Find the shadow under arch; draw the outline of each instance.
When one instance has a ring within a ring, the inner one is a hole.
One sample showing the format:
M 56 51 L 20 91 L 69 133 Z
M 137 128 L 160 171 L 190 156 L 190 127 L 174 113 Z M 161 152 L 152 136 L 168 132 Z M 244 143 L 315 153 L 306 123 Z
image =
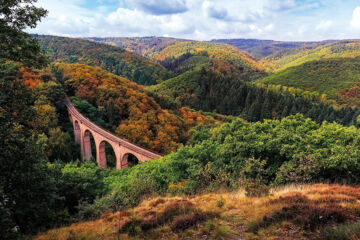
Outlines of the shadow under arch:
M 80 144 L 81 134 L 80 126 L 77 120 L 75 120 L 74 123 L 74 134 L 75 142 L 79 144 Z
M 94 156 L 95 158 L 96 154 L 96 146 L 93 135 L 90 130 L 87 129 L 86 131 L 85 129 L 83 142 L 84 146 L 84 158 L 85 160 L 89 160 Z
M 116 166 L 116 155 L 114 150 L 111 144 L 104 140 L 100 143 L 99 148 L 99 165 L 106 169 L 107 168 L 115 168 Z
M 123 155 L 121 163 L 121 168 L 125 168 L 134 166 L 138 164 L 139 163 L 139 159 L 134 155 L 130 153 L 127 153 Z

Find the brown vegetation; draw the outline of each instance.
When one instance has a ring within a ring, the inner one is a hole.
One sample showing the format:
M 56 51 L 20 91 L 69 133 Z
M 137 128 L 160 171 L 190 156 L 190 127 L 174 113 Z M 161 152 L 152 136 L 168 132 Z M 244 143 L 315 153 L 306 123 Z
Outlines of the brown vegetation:
M 70 226 L 52 230 L 37 236 L 33 239 L 67 239 L 72 233 L 75 237 L 90 239 L 118 239 L 125 239 L 129 236 L 139 239 L 172 239 L 185 238 L 202 239 L 205 235 L 209 239 L 317 239 L 324 239 L 321 234 L 324 229 L 344 224 L 352 224 L 360 217 L 359 188 L 350 186 L 319 184 L 312 185 L 293 185 L 271 190 L 269 196 L 252 198 L 246 196 L 244 189 L 236 192 L 225 192 L 214 194 L 206 194 L 189 197 L 163 197 L 145 201 L 132 210 L 113 213 L 107 213 L 95 221 L 74 224 Z M 218 207 L 219 200 L 227 204 Z

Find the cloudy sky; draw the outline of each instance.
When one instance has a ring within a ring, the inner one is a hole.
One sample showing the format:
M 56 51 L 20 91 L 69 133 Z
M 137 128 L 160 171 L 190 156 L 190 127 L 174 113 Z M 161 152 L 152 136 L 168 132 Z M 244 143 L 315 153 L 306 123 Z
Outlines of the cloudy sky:
M 360 0 L 38 0 L 37 6 L 41 6 L 49 11 L 48 16 L 39 23 L 36 29 L 28 29 L 30 33 L 46 34 L 75 37 L 97 37 L 148 36 L 165 36 L 190 39 L 205 40 L 220 38 L 252 38 L 282 40 L 303 41 L 331 39 L 360 38 Z

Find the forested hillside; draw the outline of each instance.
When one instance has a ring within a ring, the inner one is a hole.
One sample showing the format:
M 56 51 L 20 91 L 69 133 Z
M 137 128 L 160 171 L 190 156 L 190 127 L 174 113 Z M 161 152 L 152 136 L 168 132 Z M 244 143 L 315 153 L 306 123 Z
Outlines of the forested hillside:
M 234 46 L 241 50 L 247 51 L 249 53 L 260 59 L 261 58 L 268 56 L 276 52 L 283 51 L 288 49 L 305 48 L 313 48 L 333 41 L 311 42 L 286 42 L 269 40 L 247 39 L 215 39 L 211 42 L 224 43 L 229 44 Z
M 171 76 L 170 72 L 160 65 L 147 59 L 118 47 L 108 45 L 80 39 L 60 37 L 41 35 L 33 35 L 39 42 L 42 48 L 52 61 L 56 61 L 72 63 L 81 63 L 93 66 L 98 66 L 114 74 L 125 77 L 137 83 L 144 85 L 151 85 L 156 83 Z
M 176 71 L 176 68 L 182 68 L 182 73 L 197 66 L 207 63 L 209 68 L 215 69 L 215 70 L 226 74 L 233 73 L 239 74 L 249 68 L 255 71 L 261 71 L 263 70 L 262 66 L 255 61 L 251 55 L 232 46 L 226 44 L 198 41 L 194 41 L 168 38 L 150 37 L 145 37 L 141 38 L 89 38 L 94 41 L 103 42 L 113 45 L 119 46 L 141 55 L 148 57 L 153 60 L 159 62 L 168 69 Z
M 142 56 L 146 56 L 146 57 L 155 52 L 161 51 L 162 49 L 179 41 L 183 41 L 185 40 L 170 38 L 163 37 L 159 37 L 153 36 L 155 37 L 119 37 L 97 38 L 86 38 L 86 39 L 94 41 L 108 44 L 120 47 L 132 52 L 136 53 Z
M 360 96 L 358 91 L 359 85 L 360 68 L 359 57 L 354 58 L 343 58 L 325 59 L 306 62 L 298 66 L 290 67 L 270 75 L 262 80 L 265 84 L 276 84 L 304 89 L 310 91 L 316 91 L 322 94 L 326 94 L 329 99 L 333 99 L 338 103 L 356 106 L 360 106 Z
M 283 70 L 289 67 L 297 66 L 310 61 L 325 59 L 334 58 L 354 58 L 360 56 L 360 40 L 343 40 L 327 44 L 313 48 L 299 48 L 277 52 L 261 60 L 266 68 L 271 71 L 278 71 Z
M 114 132 L 118 135 L 144 147 L 148 148 L 161 153 L 168 153 L 176 150 L 180 143 L 184 144 L 188 141 L 190 128 L 200 124 L 209 124 L 217 122 L 213 117 L 207 116 L 194 112 L 187 108 L 180 108 L 159 95 L 154 94 L 147 90 L 142 86 L 136 84 L 126 79 L 107 72 L 97 67 L 92 67 L 81 64 L 74 64 L 58 63 L 53 66 L 58 77 L 58 80 L 63 83 L 69 95 L 78 97 L 79 99 L 86 100 L 98 110 L 96 115 L 100 115 L 107 124 L 109 130 Z
M 166 81 L 151 88 L 154 92 L 167 95 L 184 105 L 197 109 L 208 111 L 215 111 L 222 114 L 229 114 L 239 116 L 249 121 L 257 121 L 265 119 L 280 119 L 291 114 L 301 113 L 319 122 L 326 120 L 329 121 L 336 121 L 346 125 L 351 124 L 356 124 L 356 118 L 359 113 L 358 108 L 342 107 L 334 107 L 331 103 L 326 101 L 317 93 L 311 93 L 298 89 L 283 87 L 280 85 L 265 85 L 248 83 L 236 78 L 228 77 L 224 77 L 211 71 L 207 71 L 203 68 L 198 72 L 192 72 L 183 74 L 173 79 Z

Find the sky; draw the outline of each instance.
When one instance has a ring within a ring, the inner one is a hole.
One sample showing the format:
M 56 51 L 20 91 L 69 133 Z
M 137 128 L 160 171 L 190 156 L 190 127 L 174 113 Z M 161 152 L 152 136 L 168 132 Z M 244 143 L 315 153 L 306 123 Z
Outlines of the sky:
M 48 10 L 48 16 L 42 20 L 35 29 L 26 29 L 31 33 L 73 37 L 128 37 L 161 36 L 187 39 L 206 40 L 225 38 L 251 38 L 290 41 L 316 41 L 330 39 L 360 39 L 360 0 L 39 0 L 36 4 Z

